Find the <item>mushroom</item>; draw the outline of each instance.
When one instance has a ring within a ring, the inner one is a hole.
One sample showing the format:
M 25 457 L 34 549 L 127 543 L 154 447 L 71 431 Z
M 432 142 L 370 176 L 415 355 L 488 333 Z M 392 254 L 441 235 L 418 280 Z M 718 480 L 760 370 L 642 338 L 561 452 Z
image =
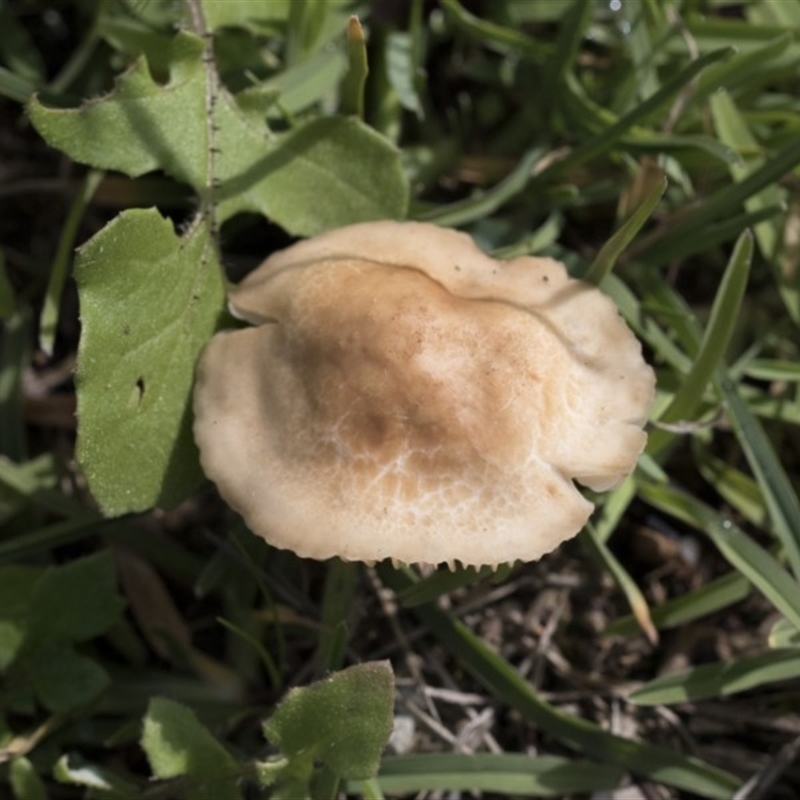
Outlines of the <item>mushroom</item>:
M 304 557 L 372 561 L 390 557 L 398 561 L 479 565 L 537 559 L 580 531 L 594 508 L 572 481 L 596 491 L 610 490 L 632 471 L 647 439 L 642 429 L 654 394 L 654 375 L 613 303 L 594 286 L 567 276 L 564 265 L 547 258 L 521 257 L 502 263 L 483 253 L 466 234 L 424 223 L 379 221 L 333 230 L 274 254 L 229 293 L 231 312 L 255 326 L 216 334 L 199 361 L 194 399 L 194 432 L 204 471 L 253 532 Z

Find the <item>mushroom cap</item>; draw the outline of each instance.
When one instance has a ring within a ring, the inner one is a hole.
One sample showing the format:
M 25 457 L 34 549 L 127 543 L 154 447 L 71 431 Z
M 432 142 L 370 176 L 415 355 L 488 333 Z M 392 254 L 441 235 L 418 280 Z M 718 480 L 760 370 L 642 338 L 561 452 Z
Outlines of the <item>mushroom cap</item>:
M 632 471 L 647 439 L 642 429 L 654 396 L 654 375 L 612 301 L 591 285 L 568 277 L 562 263 L 528 256 L 501 263 L 481 252 L 468 235 L 422 223 L 382 221 L 355 225 L 327 232 L 273 255 L 230 292 L 230 310 L 256 327 L 216 334 L 200 359 L 194 399 L 195 433 L 203 469 L 255 534 L 306 557 L 373 561 L 389 557 L 405 562 L 488 564 L 537 559 L 582 529 L 593 509 L 572 480 L 599 492 L 613 487 Z

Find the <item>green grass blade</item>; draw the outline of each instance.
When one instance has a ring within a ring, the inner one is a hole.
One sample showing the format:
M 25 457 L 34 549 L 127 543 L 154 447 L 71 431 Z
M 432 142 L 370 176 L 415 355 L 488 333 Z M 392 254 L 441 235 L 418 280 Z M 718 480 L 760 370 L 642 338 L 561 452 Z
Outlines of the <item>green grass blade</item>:
M 727 406 L 731 423 L 764 497 L 774 532 L 784 548 L 795 576 L 800 577 L 800 501 L 782 464 L 759 421 L 750 411 L 735 385 L 727 375 L 720 374 L 717 379 L 718 386 Z
M 473 585 L 491 576 L 493 572 L 490 567 L 483 567 L 479 569 L 473 567 L 461 568 L 452 571 L 448 569 L 440 569 L 430 575 L 420 579 L 398 593 L 398 599 L 404 607 L 410 608 L 431 602 L 462 587 Z
M 522 754 L 474 754 L 446 753 L 384 758 L 377 781 L 384 792 L 394 795 L 415 792 L 448 791 L 483 791 L 508 796 L 562 797 L 577 794 L 585 795 L 600 791 L 614 789 L 624 779 L 624 772 L 614 766 L 586 761 L 575 761 L 555 756 L 532 757 Z
M 774 606 L 796 626 L 800 629 L 800 584 L 783 568 L 775 557 L 757 543 L 732 522 L 689 494 L 670 487 L 643 483 L 640 488 L 640 495 L 645 501 L 680 520 L 706 533 L 729 563 L 754 585 Z
M 87 173 L 79 196 L 74 200 L 62 229 L 56 254 L 53 263 L 40 318 L 39 333 L 39 342 L 42 349 L 48 356 L 52 355 L 58 321 L 58 317 L 62 293 L 71 266 L 77 231 L 86 209 L 104 176 L 104 172 L 97 170 L 91 170 Z
M 594 11 L 592 4 L 579 0 L 574 0 L 562 18 L 553 56 L 547 61 L 543 83 L 541 89 L 542 117 L 545 121 L 554 119 L 553 111 L 565 91 L 564 86 L 567 76 L 574 64 L 581 43 Z
M 526 719 L 571 747 L 607 764 L 646 776 L 655 781 L 688 790 L 707 798 L 728 798 L 738 785 L 736 778 L 697 759 L 609 734 L 587 721 L 567 715 L 544 702 L 506 660 L 492 650 L 462 623 L 432 605 L 423 605 L 414 610 L 415 614 L 468 671 L 500 700 L 514 708 Z M 409 585 L 412 580 L 402 573 L 381 567 L 381 576 L 385 583 L 397 591 Z
M 723 697 L 775 682 L 800 678 L 800 648 L 791 648 L 726 662 L 703 665 L 691 670 L 658 678 L 645 684 L 630 694 L 628 699 L 639 705 L 654 705 L 686 702 Z
M 549 44 L 544 44 L 529 36 L 514 29 L 505 27 L 489 21 L 483 20 L 469 12 L 455 0 L 442 0 L 441 5 L 449 19 L 464 33 L 480 42 L 500 48 L 504 51 L 515 51 L 525 58 L 537 62 L 541 62 L 551 56 L 554 48 Z
M 646 237 L 631 248 L 630 257 L 640 257 L 653 266 L 684 260 L 693 255 L 710 251 L 729 242 L 740 235 L 745 230 L 770 220 L 786 212 L 785 204 L 768 206 L 753 212 L 747 212 L 729 217 L 719 222 L 707 225 L 703 230 L 702 235 L 697 234 L 689 237 L 671 236 L 667 240 L 662 239 L 663 231 L 654 232 L 652 238 Z
M 363 30 L 357 16 L 352 16 L 348 22 L 346 40 L 346 46 L 349 66 L 342 85 L 341 96 L 341 113 L 363 118 L 364 110 L 364 90 L 369 69 L 367 59 L 366 43 Z
M 581 534 L 582 540 L 597 556 L 605 568 L 612 576 L 619 587 L 625 595 L 634 617 L 650 642 L 655 645 L 658 641 L 658 634 L 652 619 L 649 606 L 644 596 L 634 580 L 598 535 L 594 527 L 590 524 Z
M 651 617 L 657 629 L 664 630 L 677 628 L 726 608 L 746 598 L 752 591 L 752 586 L 749 581 L 737 572 L 730 572 L 692 591 L 669 600 L 661 606 L 651 609 Z M 639 625 L 632 614 L 615 620 L 606 630 L 607 635 L 633 635 L 639 632 Z
M 753 236 L 748 230 L 737 241 L 714 301 L 709 321 L 697 356 L 688 375 L 684 378 L 670 405 L 661 416 L 660 422 L 669 423 L 690 419 L 701 403 L 705 389 L 715 370 L 724 356 L 738 318 L 748 278 L 753 248 Z M 663 450 L 674 434 L 660 428 L 651 432 L 646 451 L 654 456 Z
M 602 131 L 577 147 L 566 157 L 540 173 L 538 179 L 545 180 L 598 156 L 608 149 L 623 136 L 652 115 L 662 110 L 704 69 L 712 64 L 729 57 L 733 52 L 732 48 L 725 47 L 711 52 L 693 61 L 652 96 L 636 106 L 632 111 L 621 117 Z M 567 86 L 574 98 L 581 98 L 584 92 L 575 79 L 568 76 Z
M 633 240 L 655 209 L 667 188 L 668 182 L 666 176 L 643 198 L 641 203 L 623 224 L 608 240 L 599 251 L 583 279 L 588 282 L 597 285 L 611 272 L 618 258 L 625 249 Z
M 765 503 L 757 482 L 724 460 L 714 456 L 696 437 L 691 444 L 695 461 L 701 474 L 724 500 L 750 523 L 764 530 L 768 522 L 768 515 Z
M 687 354 L 677 347 L 671 336 L 653 319 L 652 315 L 646 312 L 636 294 L 611 272 L 602 283 L 602 291 L 612 298 L 627 322 L 640 338 L 650 346 L 666 364 L 680 373 L 686 373 L 690 370 L 692 362 Z
M 509 175 L 495 186 L 486 191 L 479 192 L 464 200 L 423 212 L 417 215 L 416 219 L 444 226 L 458 226 L 489 216 L 506 202 L 524 189 L 530 180 L 533 167 L 546 152 L 541 148 L 534 148 L 524 155 Z
M 669 229 L 670 238 L 695 236 L 703 236 L 706 226 L 715 221 L 740 214 L 742 206 L 748 198 L 781 179 L 800 163 L 800 140 L 796 140 L 783 149 L 773 158 L 739 182 L 732 185 L 727 183 L 690 208 L 682 212 L 680 220 Z

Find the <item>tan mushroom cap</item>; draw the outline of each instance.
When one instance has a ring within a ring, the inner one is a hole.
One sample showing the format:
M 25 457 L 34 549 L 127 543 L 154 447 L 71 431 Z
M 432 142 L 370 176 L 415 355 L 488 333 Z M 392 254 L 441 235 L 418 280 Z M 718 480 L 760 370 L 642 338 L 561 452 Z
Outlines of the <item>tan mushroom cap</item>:
M 580 530 L 594 508 L 575 487 L 573 479 L 597 491 L 612 488 L 632 470 L 647 438 L 642 429 L 653 397 L 654 376 L 611 300 L 591 285 L 569 278 L 563 265 L 550 259 L 524 257 L 501 263 L 482 253 L 467 235 L 427 224 L 387 222 L 353 225 L 315 237 L 270 257 L 229 294 L 232 312 L 258 326 L 215 335 L 200 360 L 194 400 L 195 432 L 204 470 L 251 529 L 274 545 L 308 557 L 373 561 L 389 557 L 406 562 L 488 564 L 537 559 Z

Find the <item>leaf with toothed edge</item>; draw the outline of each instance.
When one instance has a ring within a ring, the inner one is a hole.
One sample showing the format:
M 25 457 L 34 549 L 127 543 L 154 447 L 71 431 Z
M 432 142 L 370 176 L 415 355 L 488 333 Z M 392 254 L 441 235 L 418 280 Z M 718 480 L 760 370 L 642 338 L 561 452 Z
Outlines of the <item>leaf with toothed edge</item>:
M 141 57 L 118 81 L 113 93 L 75 109 L 47 108 L 35 96 L 28 106 L 29 118 L 45 140 L 77 161 L 102 169 L 115 169 L 133 177 L 160 169 L 208 198 L 212 184 L 219 223 L 239 212 L 261 213 L 291 233 L 304 236 L 357 221 L 405 217 L 409 191 L 399 152 L 390 142 L 357 119 L 341 116 L 305 120 L 284 134 L 271 133 L 264 119 L 275 98 L 273 90 L 255 86 L 231 96 L 204 62 L 203 39 L 188 33 L 179 33 L 172 42 L 169 80 L 164 86 L 154 82 L 145 59 Z

